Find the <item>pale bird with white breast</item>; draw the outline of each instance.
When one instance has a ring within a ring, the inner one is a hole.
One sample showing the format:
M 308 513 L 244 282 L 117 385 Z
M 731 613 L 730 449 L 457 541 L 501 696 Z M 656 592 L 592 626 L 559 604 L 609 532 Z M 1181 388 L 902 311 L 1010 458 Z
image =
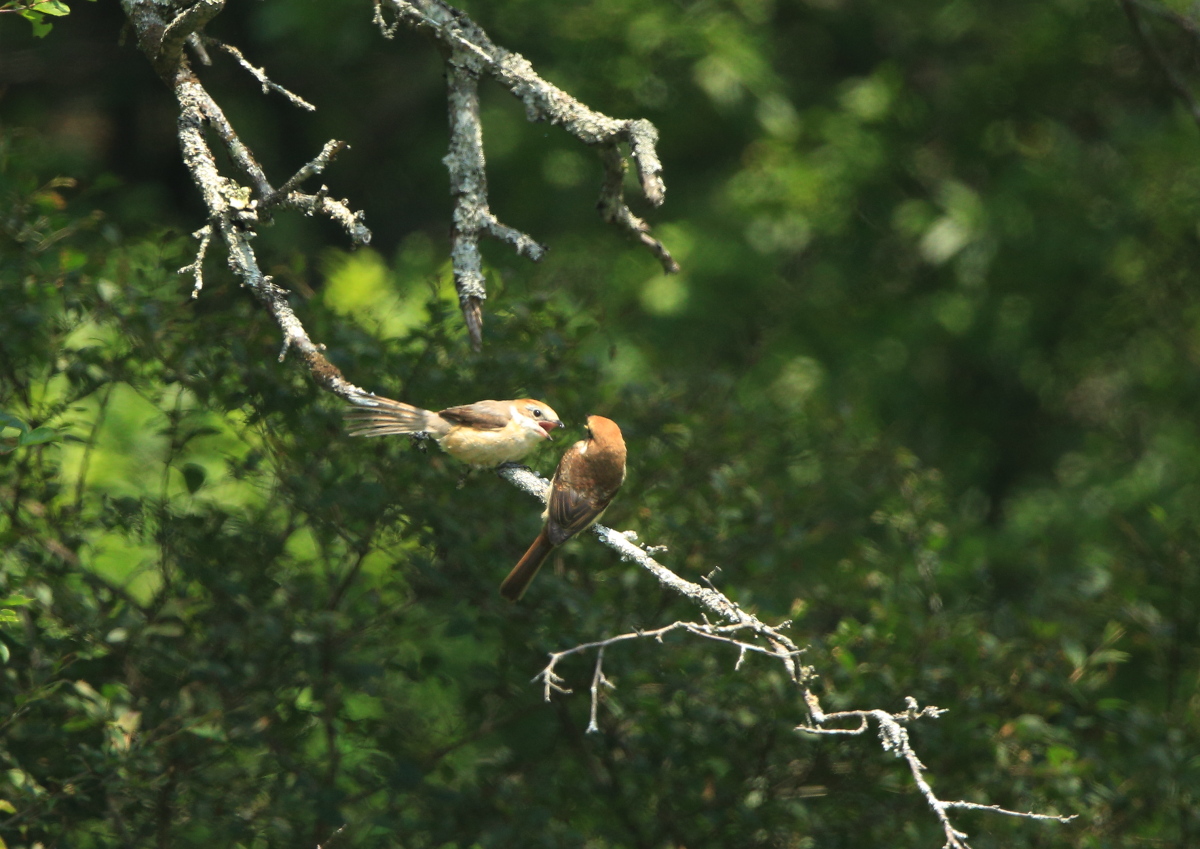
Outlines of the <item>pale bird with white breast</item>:
M 491 467 L 522 460 L 537 447 L 551 440 L 553 430 L 563 426 L 556 412 L 543 402 L 529 398 L 499 401 L 487 400 L 434 412 L 379 396 L 363 394 L 350 399 L 356 406 L 345 414 L 349 435 L 354 436 L 375 436 L 428 433 L 445 452 L 470 466 Z

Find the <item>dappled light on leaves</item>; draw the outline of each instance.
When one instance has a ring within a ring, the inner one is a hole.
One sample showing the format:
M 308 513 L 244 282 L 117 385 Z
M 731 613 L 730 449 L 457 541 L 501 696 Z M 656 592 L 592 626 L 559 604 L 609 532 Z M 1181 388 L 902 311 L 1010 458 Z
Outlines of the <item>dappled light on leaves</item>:
M 538 530 L 540 505 L 504 482 L 408 439 L 348 440 L 339 399 L 317 388 L 293 352 L 280 364 L 280 329 L 230 270 L 218 227 L 197 265 L 206 217 L 180 161 L 169 92 L 132 45 L 117 51 L 118 6 L 74 3 L 43 40 L 0 21 L 5 127 L 0 143 L 0 796 L 5 844 L 171 846 L 941 846 L 946 840 L 898 747 L 905 729 L 939 795 L 989 807 L 1081 815 L 1067 826 L 949 810 L 973 847 L 1182 845 L 1200 830 L 1196 705 L 1200 316 L 1196 282 L 1200 157 L 1195 120 L 1117 4 L 687 3 L 524 1 L 470 10 L 496 43 L 519 51 L 556 85 L 603 113 L 653 121 L 670 200 L 654 208 L 629 172 L 619 185 L 682 269 L 680 275 L 594 214 L 606 164 L 557 124 L 528 122 L 524 105 L 486 78 L 478 89 L 490 204 L 498 220 L 550 247 L 536 266 L 503 244 L 481 243 L 487 341 L 473 352 L 453 286 L 444 68 L 438 49 L 403 29 L 389 44 L 370 26 L 371 4 L 230 4 L 205 30 L 318 109 L 301 111 L 215 46 L 199 73 L 271 175 L 298 174 L 334 136 L 349 143 L 304 190 L 314 209 L 345 196 L 373 227 L 370 248 L 350 249 L 356 222 L 278 208 L 254 221 L 256 258 L 323 357 L 356 386 L 433 409 L 480 398 L 543 397 L 573 429 L 591 412 L 619 421 L 629 447 L 629 478 L 604 521 L 636 535 L 684 580 L 712 585 L 762 622 L 782 623 L 820 676 L 809 685 L 843 732 L 867 722 L 866 737 L 799 736 L 804 709 L 780 661 L 713 638 L 693 607 L 588 535 L 555 551 L 520 609 L 502 603 L 494 587 Z M 1169 69 L 1192 86 L 1188 31 L 1137 3 Z M 569 696 L 529 682 L 551 659 Z M 949 712 L 908 723 L 904 698 Z M 233 217 L 250 214 L 246 196 L 221 194 Z M 559 455 L 545 451 L 531 462 L 548 476 Z

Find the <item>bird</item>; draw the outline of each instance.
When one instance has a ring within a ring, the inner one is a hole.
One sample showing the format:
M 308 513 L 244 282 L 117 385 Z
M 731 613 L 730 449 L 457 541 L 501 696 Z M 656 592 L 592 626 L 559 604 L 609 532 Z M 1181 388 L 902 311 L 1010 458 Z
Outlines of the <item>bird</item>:
M 470 466 L 490 468 L 522 460 L 535 448 L 552 437 L 552 432 L 563 425 L 557 413 L 545 403 L 531 398 L 498 401 L 486 400 L 467 405 L 451 407 L 435 412 L 372 394 L 360 394 L 348 399 L 357 406 L 345 413 L 349 436 L 371 436 L 429 433 L 444 451 Z
M 542 515 L 544 526 L 528 550 L 501 584 L 500 595 L 511 601 L 519 600 L 545 560 L 554 549 L 591 526 L 599 520 L 624 482 L 626 474 L 626 448 L 619 426 L 609 418 L 594 415 L 587 417 L 587 438 L 577 442 L 564 453 L 551 480 L 547 506 Z

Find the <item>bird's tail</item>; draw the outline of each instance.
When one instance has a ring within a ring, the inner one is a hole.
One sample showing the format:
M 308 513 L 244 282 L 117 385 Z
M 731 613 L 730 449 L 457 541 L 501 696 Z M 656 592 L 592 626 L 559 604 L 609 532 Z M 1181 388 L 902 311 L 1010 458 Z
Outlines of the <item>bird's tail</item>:
M 544 562 L 555 547 L 550 541 L 544 527 L 528 550 L 505 579 L 500 587 L 500 594 L 510 601 L 518 601 L 522 596 Z
M 436 426 L 441 420 L 437 414 L 405 403 L 373 395 L 360 395 L 349 399 L 357 406 L 345 412 L 345 419 L 349 435 L 370 437 L 397 434 L 407 434 L 439 430 Z

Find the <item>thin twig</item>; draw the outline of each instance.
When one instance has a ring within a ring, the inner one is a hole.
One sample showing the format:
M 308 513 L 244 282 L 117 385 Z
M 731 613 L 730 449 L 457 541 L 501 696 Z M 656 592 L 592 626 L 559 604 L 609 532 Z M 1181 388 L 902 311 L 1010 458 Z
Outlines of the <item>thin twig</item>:
M 327 847 L 331 846 L 334 840 L 345 831 L 347 825 L 343 824 L 333 832 L 331 834 L 324 844 L 317 844 L 317 849 L 327 849 Z
M 179 269 L 177 273 L 182 274 L 192 272 L 194 280 L 193 289 L 191 295 L 192 300 L 198 298 L 203 286 L 203 264 L 212 236 L 212 225 L 206 225 L 191 234 L 200 241 L 195 259 L 192 263 Z
M 778 650 L 732 638 L 726 635 L 752 628 L 747 624 L 736 624 L 717 626 L 707 623 L 678 621 L 656 629 L 636 631 L 617 635 L 601 640 L 577 645 L 567 649 L 550 653 L 548 665 L 531 680 L 544 683 L 544 701 L 550 701 L 552 691 L 571 692 L 558 686 L 563 680 L 556 672 L 557 665 L 562 660 L 573 655 L 595 650 L 602 654 L 606 647 L 631 640 L 649 639 L 661 642 L 666 635 L 678 631 L 684 631 L 703 638 L 732 645 L 739 649 L 739 657 L 734 669 L 740 666 L 745 653 L 752 652 L 778 658 Z M 805 649 L 798 649 L 793 654 L 799 656 Z M 780 627 L 786 627 L 786 623 L 771 629 L 776 630 Z
M 308 111 L 315 111 L 316 107 L 307 101 L 283 87 L 273 82 L 266 76 L 265 69 L 254 66 L 246 59 L 238 48 L 206 35 L 201 35 L 200 39 L 203 45 L 215 47 L 229 54 L 260 83 L 264 94 L 274 91 L 282 95 L 295 105 Z
M 945 849 L 971 849 L 966 842 L 967 834 L 956 829 L 950 821 L 947 811 L 951 809 L 986 810 L 1010 816 L 1038 820 L 1052 820 L 1067 824 L 1078 815 L 1063 816 L 1014 811 L 1000 807 L 962 801 L 944 801 L 939 799 L 923 775 L 926 768 L 912 748 L 907 730 L 901 724 L 924 718 L 938 718 L 947 711 L 930 705 L 921 709 L 912 697 L 906 698 L 906 709 L 903 713 L 892 714 L 879 709 L 842 711 L 827 714 L 821 708 L 817 698 L 806 686 L 804 696 L 813 725 L 800 725 L 796 730 L 815 735 L 861 735 L 867 731 L 873 720 L 876 724 L 883 749 L 905 760 L 915 783 L 942 826 L 946 839 Z M 859 725 L 849 728 L 824 728 L 823 723 L 854 718 Z
M 597 653 L 592 681 L 590 689 L 591 699 L 589 722 L 585 733 L 598 733 L 600 729 L 597 720 L 600 686 L 614 687 L 605 677 L 603 673 L 603 666 L 604 648 L 600 647 Z
M 262 204 L 266 208 L 280 202 L 283 198 L 296 190 L 302 182 L 313 176 L 321 174 L 337 155 L 348 147 L 344 141 L 331 140 L 325 144 L 319 155 L 303 166 L 277 190 L 263 199 Z

